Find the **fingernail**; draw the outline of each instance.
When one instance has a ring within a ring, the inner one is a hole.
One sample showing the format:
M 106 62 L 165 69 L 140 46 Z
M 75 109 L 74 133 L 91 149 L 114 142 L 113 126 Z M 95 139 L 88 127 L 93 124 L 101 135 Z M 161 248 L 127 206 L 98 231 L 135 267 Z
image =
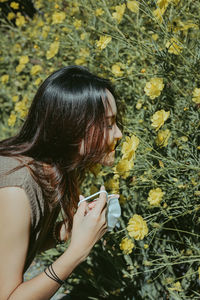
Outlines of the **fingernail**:
M 81 200 L 85 198 L 84 197 L 83 195 L 79 195 L 79 199 Z
M 100 189 L 101 190 L 105 190 L 105 186 L 103 184 Z

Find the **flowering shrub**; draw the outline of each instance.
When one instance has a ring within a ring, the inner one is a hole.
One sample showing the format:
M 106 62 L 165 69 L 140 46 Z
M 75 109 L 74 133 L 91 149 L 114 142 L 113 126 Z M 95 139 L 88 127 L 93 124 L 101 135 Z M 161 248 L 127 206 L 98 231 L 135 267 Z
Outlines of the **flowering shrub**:
M 116 152 L 116 165 L 111 168 L 97 166 L 91 170 L 82 186 L 82 194 L 88 195 L 95 192 L 103 182 L 109 192 L 119 193 L 122 211 L 119 229 L 105 235 L 102 242 L 97 244 L 86 261 L 77 268 L 75 273 L 68 279 L 66 287 L 76 299 L 107 299 L 199 299 L 200 271 L 200 216 L 200 192 L 199 188 L 200 170 L 199 164 L 200 138 L 199 106 L 200 102 L 200 42 L 199 20 L 200 6 L 199 1 L 174 0 L 140 1 L 107 0 L 97 1 L 83 0 L 79 1 L 61 0 L 52 1 L 36 0 L 34 4 L 38 12 L 32 19 L 11 9 L 6 20 L 2 21 L 1 34 L 2 39 L 0 80 L 1 86 L 1 115 L 0 132 L 2 138 L 14 134 L 26 115 L 28 107 L 41 81 L 53 71 L 65 65 L 77 64 L 86 66 L 99 75 L 111 79 L 116 87 L 118 95 L 117 102 L 124 105 L 126 109 L 123 115 L 124 135 L 121 145 Z M 63 252 L 66 247 L 62 245 L 45 253 L 42 258 L 48 262 Z

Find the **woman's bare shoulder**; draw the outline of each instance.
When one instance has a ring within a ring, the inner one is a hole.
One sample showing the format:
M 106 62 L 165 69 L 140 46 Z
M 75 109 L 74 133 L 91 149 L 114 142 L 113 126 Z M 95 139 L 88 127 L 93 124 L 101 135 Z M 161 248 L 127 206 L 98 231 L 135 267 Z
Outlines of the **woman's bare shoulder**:
M 13 218 L 18 217 L 18 213 L 20 215 L 25 212 L 26 218 L 30 213 L 30 207 L 27 195 L 25 191 L 20 187 L 13 186 L 9 186 L 7 187 L 1 187 L 0 190 L 0 215 L 2 215 L 3 217 L 4 212 L 9 212 L 10 210 L 10 214 L 13 214 Z
M 7 296 L 22 282 L 23 278 L 23 271 L 27 254 L 30 234 L 30 230 L 31 218 L 29 202 L 27 196 L 25 192 L 22 188 L 18 187 L 4 187 L 0 189 L 0 263 L 1 267 L 0 272 L 0 282 L 2 283 L 2 287 L 0 293 L 0 299 L 7 299 Z

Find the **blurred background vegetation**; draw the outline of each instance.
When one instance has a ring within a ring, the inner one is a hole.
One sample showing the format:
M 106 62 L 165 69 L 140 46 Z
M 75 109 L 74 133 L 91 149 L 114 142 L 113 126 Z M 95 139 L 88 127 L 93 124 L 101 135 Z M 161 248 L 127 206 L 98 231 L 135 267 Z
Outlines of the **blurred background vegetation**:
M 200 1 L 188 0 L 127 1 L 121 0 L 82 0 L 78 1 L 62 0 L 11 1 L 0 0 L 1 14 L 0 85 L 0 137 L 5 138 L 16 133 L 26 116 L 28 108 L 39 85 L 50 73 L 64 66 L 73 64 L 87 66 L 91 72 L 110 79 L 116 88 L 118 96 L 117 102 L 125 106 L 123 117 L 124 130 L 122 142 L 116 153 L 116 164 L 111 168 L 98 166 L 88 173 L 82 187 L 82 193 L 88 195 L 96 191 L 103 182 L 108 191 L 120 193 L 122 216 L 119 228 L 111 233 L 107 233 L 101 242 L 96 245 L 87 260 L 79 266 L 67 281 L 66 290 L 77 299 L 200 299 L 200 214 L 200 191 L 199 187 L 200 169 L 199 162 L 200 142 L 200 122 L 199 118 L 200 96 L 200 18 Z M 67 247 L 62 245 L 44 253 L 41 259 L 47 263 L 53 260 Z

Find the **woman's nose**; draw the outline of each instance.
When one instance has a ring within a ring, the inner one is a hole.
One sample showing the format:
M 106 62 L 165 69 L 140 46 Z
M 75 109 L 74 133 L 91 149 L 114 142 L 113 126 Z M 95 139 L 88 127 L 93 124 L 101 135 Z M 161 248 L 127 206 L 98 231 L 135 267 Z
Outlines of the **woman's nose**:
M 117 126 L 115 134 L 115 138 L 120 139 L 122 138 L 122 133 L 118 126 Z

